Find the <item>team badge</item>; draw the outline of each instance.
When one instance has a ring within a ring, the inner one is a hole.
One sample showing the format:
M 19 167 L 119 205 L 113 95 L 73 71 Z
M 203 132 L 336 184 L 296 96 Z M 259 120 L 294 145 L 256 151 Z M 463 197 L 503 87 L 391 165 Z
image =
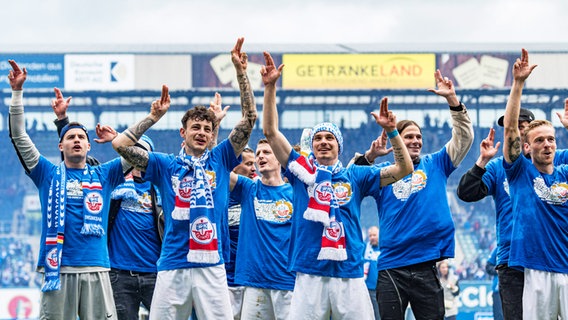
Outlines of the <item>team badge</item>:
M 351 200 L 352 194 L 352 192 L 350 184 L 346 182 L 340 182 L 333 185 L 334 194 L 337 201 L 338 205 L 343 205 L 347 203 Z
M 327 205 L 329 206 L 331 202 L 333 194 L 333 189 L 331 184 L 330 181 L 325 181 L 316 185 L 315 186 L 315 199 L 318 204 Z
M 275 203 L 274 214 L 275 219 L 279 222 L 283 222 L 287 221 L 291 218 L 292 212 L 292 204 L 289 202 L 282 200 L 280 200 Z
M 200 244 L 207 244 L 211 242 L 215 237 L 215 231 L 211 222 L 207 217 L 201 216 L 196 219 L 191 225 L 191 236 L 193 240 Z
M 46 256 L 45 264 L 48 268 L 53 269 L 57 269 L 59 265 L 59 257 L 57 248 L 54 248 L 48 252 Z
M 189 176 L 185 176 L 179 183 L 178 191 L 180 199 L 184 200 L 189 201 L 189 200 L 191 193 L 191 188 L 193 177 Z
M 90 213 L 96 214 L 100 213 L 103 205 L 101 194 L 97 192 L 91 192 L 86 195 L 84 200 L 85 204 L 85 206 Z
M 343 231 L 340 224 L 336 221 L 331 221 L 329 227 L 325 227 L 324 233 L 325 237 L 330 240 L 336 242 L 342 237 L 343 233 Z

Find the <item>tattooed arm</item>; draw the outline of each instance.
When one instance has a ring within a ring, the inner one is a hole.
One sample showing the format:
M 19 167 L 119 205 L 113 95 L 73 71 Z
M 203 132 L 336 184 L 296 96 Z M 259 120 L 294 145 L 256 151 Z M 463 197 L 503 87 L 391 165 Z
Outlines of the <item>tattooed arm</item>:
M 247 54 L 240 51 L 245 38 L 239 38 L 235 46 L 231 52 L 231 58 L 235 68 L 240 91 L 242 118 L 229 135 L 229 140 L 234 150 L 236 156 L 240 155 L 248 143 L 255 123 L 257 118 L 257 112 L 252 89 L 246 72 L 248 60 Z
M 150 113 L 143 119 L 127 129 L 116 137 L 112 142 L 113 148 L 129 163 L 135 168 L 144 172 L 148 164 L 148 151 L 138 147 L 134 146 L 144 133 L 153 125 L 166 113 L 170 106 L 170 101 L 169 90 L 167 86 L 163 84 L 161 98 L 152 102 Z
M 518 122 L 520 110 L 520 104 L 524 83 L 536 65 L 529 65 L 528 52 L 523 48 L 521 58 L 517 58 L 516 62 L 514 63 L 512 72 L 513 76 L 513 82 L 508 100 L 506 105 L 506 109 L 504 117 L 504 135 L 503 152 L 504 158 L 507 163 L 513 163 L 522 153 L 522 145 L 520 133 L 518 126 Z
M 381 125 L 389 138 L 392 146 L 395 163 L 391 165 L 381 169 L 380 173 L 381 179 L 381 186 L 389 185 L 401 179 L 413 171 L 413 165 L 407 149 L 400 135 L 396 129 L 396 117 L 393 112 L 388 110 L 388 101 L 386 97 L 381 100 L 379 115 L 373 112 L 371 112 L 377 124 Z

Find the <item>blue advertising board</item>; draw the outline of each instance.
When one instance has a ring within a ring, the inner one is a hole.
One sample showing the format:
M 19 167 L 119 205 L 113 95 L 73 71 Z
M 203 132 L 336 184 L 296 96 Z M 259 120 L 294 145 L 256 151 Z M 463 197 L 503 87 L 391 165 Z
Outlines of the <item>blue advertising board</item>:
M 8 73 L 12 69 L 7 60 L 15 60 L 21 68 L 26 68 L 28 72 L 27 79 L 25 85 L 26 88 L 40 88 L 51 89 L 55 87 L 63 88 L 64 84 L 64 54 L 0 54 L 0 89 L 10 89 L 9 83 L 7 77 Z

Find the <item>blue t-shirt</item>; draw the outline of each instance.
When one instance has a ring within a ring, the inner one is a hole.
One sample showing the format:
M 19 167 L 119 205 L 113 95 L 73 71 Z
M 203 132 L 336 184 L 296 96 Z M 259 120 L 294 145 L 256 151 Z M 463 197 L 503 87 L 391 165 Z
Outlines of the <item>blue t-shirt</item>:
M 295 213 L 292 206 L 293 198 L 292 188 L 289 183 L 278 186 L 272 186 L 264 185 L 260 179 L 252 180 L 246 177 L 239 176 L 233 192 L 238 197 L 242 199 L 241 204 L 242 208 L 241 212 L 240 235 L 237 254 L 235 281 L 241 285 L 266 289 L 283 290 L 293 291 L 295 280 L 295 273 L 287 271 L 288 256 L 291 228 L 291 218 Z
M 102 189 L 103 208 L 101 210 L 102 224 L 105 229 L 105 235 L 101 237 L 90 235 L 84 235 L 80 233 L 83 225 L 84 211 L 84 196 L 82 188 L 82 181 L 84 169 L 78 169 L 66 168 L 66 192 L 67 198 L 66 202 L 64 240 L 62 251 L 61 266 L 80 267 L 88 266 L 110 268 L 106 229 L 110 204 L 110 195 L 113 189 L 124 181 L 120 157 L 98 166 L 90 168 L 98 174 Z M 47 202 L 49 198 L 50 185 L 58 166 L 53 164 L 44 157 L 40 156 L 37 166 L 28 174 L 38 189 L 42 213 L 42 229 L 38 263 L 38 267 L 45 267 L 45 244 L 47 228 Z
M 436 260 L 453 257 L 455 244 L 454 235 L 455 228 L 450 211 L 446 190 L 447 178 L 456 169 L 449 156 L 444 146 L 440 151 L 422 157 L 419 163 L 414 166 L 414 172 L 394 183 L 384 187 L 379 197 L 375 197 L 378 209 L 380 230 L 379 243 L 381 253 L 378 259 L 378 269 L 382 270 L 407 266 L 432 260 Z
M 367 275 L 365 281 L 366 285 L 369 290 L 376 290 L 376 288 L 378 277 L 378 262 L 377 260 L 380 254 L 380 250 L 378 244 L 377 246 L 373 246 L 368 242 L 365 249 L 364 260 L 364 264 Z
M 122 198 L 121 202 L 121 206 L 116 216 L 112 230 L 110 233 L 109 250 L 110 260 L 112 268 L 142 272 L 157 272 L 156 264 L 160 254 L 160 243 L 152 207 L 151 190 L 152 186 L 150 182 L 137 183 L 133 182 L 135 195 Z M 115 189 L 114 193 L 121 189 Z
M 496 220 L 497 252 L 497 265 L 504 264 L 508 264 L 511 237 L 512 223 L 512 207 L 509 192 L 509 187 L 505 172 L 503 165 L 503 156 L 491 160 L 485 167 L 486 171 L 483 176 L 482 179 L 488 190 L 488 195 L 492 195 L 496 211 Z M 556 150 L 554 163 L 557 165 L 568 163 L 568 150 Z
M 346 261 L 317 260 L 321 246 L 322 236 L 324 228 L 322 223 L 310 221 L 303 218 L 303 214 L 307 207 L 309 197 L 306 189 L 306 185 L 288 170 L 285 174 L 294 189 L 294 209 L 295 213 L 292 218 L 292 228 L 289 259 L 289 270 L 318 276 L 344 278 L 363 278 L 363 252 L 365 245 L 362 236 L 360 218 L 360 207 L 362 199 L 367 196 L 373 196 L 380 193 L 380 168 L 373 166 L 361 166 L 353 165 L 331 176 L 334 193 L 339 205 L 339 211 L 336 219 L 344 224 L 347 256 Z M 301 155 L 292 149 L 288 165 Z
M 509 183 L 513 213 L 513 221 L 509 262 L 509 266 L 521 267 L 550 272 L 568 273 L 568 165 L 555 166 L 552 174 L 540 173 L 528 158 L 520 157 L 511 164 L 503 162 Z
M 158 271 L 171 270 L 185 268 L 207 267 L 218 264 L 222 264 L 226 258 L 225 252 L 228 256 L 229 248 L 227 214 L 229 187 L 229 172 L 240 163 L 240 158 L 236 157 L 232 146 L 228 140 L 224 140 L 211 150 L 204 167 L 212 190 L 214 206 L 214 215 L 212 223 L 216 224 L 218 247 L 219 254 L 221 258 L 217 264 L 197 263 L 190 263 L 187 258 L 189 247 L 189 217 L 173 217 L 172 212 L 175 207 L 176 188 L 179 181 L 179 176 L 182 166 L 176 161 L 177 155 L 154 152 L 149 152 L 149 160 L 144 178 L 158 187 L 162 198 L 162 206 L 165 218 L 164 235 L 161 254 L 158 263 Z
M 230 256 L 229 260 L 225 259 L 225 267 L 228 285 L 231 287 L 240 286 L 235 281 L 235 270 L 239 233 L 241 211 L 241 207 L 240 200 L 236 197 L 234 192 L 231 191 L 229 201 L 228 216 L 230 249 Z

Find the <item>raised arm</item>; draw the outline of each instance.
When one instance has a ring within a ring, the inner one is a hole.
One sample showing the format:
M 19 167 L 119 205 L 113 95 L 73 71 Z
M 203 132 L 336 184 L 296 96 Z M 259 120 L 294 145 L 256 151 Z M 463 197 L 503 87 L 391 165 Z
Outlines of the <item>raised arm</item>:
M 261 74 L 265 89 L 264 94 L 263 117 L 262 123 L 263 133 L 270 145 L 275 155 L 282 167 L 286 168 L 291 150 L 292 146 L 284 135 L 279 131 L 278 124 L 278 114 L 276 104 L 276 83 L 280 76 L 284 65 L 280 65 L 277 69 L 274 63 L 273 59 L 268 52 L 264 52 L 265 63 L 266 65 L 261 67 Z
M 393 112 L 388 110 L 388 101 L 385 96 L 381 101 L 379 114 L 372 112 L 371 113 L 377 124 L 381 125 L 389 138 L 393 149 L 395 163 L 391 165 L 381 169 L 381 186 L 389 185 L 401 179 L 413 171 L 413 164 L 407 149 L 401 137 L 396 128 L 396 117 Z
M 469 151 L 473 143 L 474 135 L 472 123 L 467 112 L 465 105 L 459 101 L 452 81 L 442 75 L 439 69 L 434 74 L 437 86 L 437 89 L 429 89 L 428 91 L 432 92 L 440 96 L 445 97 L 450 108 L 450 112 L 452 120 L 452 136 L 450 140 L 445 146 L 453 164 L 457 167 L 463 160 Z
M 9 109 L 9 123 L 10 137 L 21 162 L 24 169 L 28 174 L 38 164 L 39 160 L 40 154 L 28 135 L 26 131 L 25 124 L 23 100 L 23 86 L 27 76 L 27 72 L 26 68 L 21 69 L 14 60 L 9 60 L 12 70 L 9 71 L 8 78 L 12 91 L 12 97 Z
M 372 142 L 368 150 L 363 154 L 356 152 L 354 156 L 350 161 L 349 164 L 364 165 L 369 165 L 373 164 L 376 158 L 386 155 L 392 152 L 393 148 L 387 148 L 388 137 L 386 132 L 383 128 L 381 135 L 376 139 Z
M 257 112 L 252 89 L 246 71 L 248 62 L 248 58 L 247 54 L 241 51 L 244 38 L 239 38 L 235 46 L 231 52 L 231 58 L 236 71 L 240 92 L 242 117 L 238 124 L 234 128 L 229 135 L 229 140 L 234 150 L 236 156 L 240 155 L 248 143 L 255 123 L 257 118 Z
M 113 148 L 129 163 L 135 168 L 141 171 L 145 171 L 148 164 L 148 151 L 134 146 L 144 133 L 153 125 L 160 120 L 163 115 L 167 112 L 170 106 L 170 98 L 168 86 L 163 85 L 160 99 L 154 101 L 151 105 L 151 111 L 146 117 L 127 129 L 116 137 L 112 142 Z
M 513 78 L 513 82 L 508 100 L 506 106 L 503 124 L 504 124 L 504 132 L 503 155 L 506 162 L 511 163 L 515 161 L 522 153 L 522 145 L 518 123 L 522 93 L 523 88 L 525 81 L 537 65 L 529 65 L 528 51 L 522 48 L 521 59 L 517 58 L 512 70 Z
M 211 141 L 207 149 L 212 149 L 217 145 L 218 135 L 220 127 L 220 124 L 227 114 L 228 110 L 231 107 L 229 106 L 222 107 L 222 98 L 220 93 L 216 92 L 214 99 L 210 103 L 209 109 L 213 111 L 215 115 L 216 121 L 215 129 L 213 131 L 213 136 Z
M 52 104 L 51 105 L 54 112 L 56 116 L 56 120 L 53 121 L 56 126 L 58 135 L 59 136 L 62 128 L 69 123 L 69 119 L 66 113 L 70 104 L 72 97 L 67 97 L 69 98 L 64 99 L 60 89 L 54 87 L 56 98 L 52 100 Z
M 459 198 L 464 201 L 469 202 L 479 201 L 488 195 L 488 186 L 484 183 L 482 178 L 486 171 L 485 167 L 490 160 L 495 156 L 498 151 L 501 142 L 494 143 L 495 130 L 491 127 L 488 136 L 480 143 L 480 155 L 476 163 L 461 177 L 456 191 Z

